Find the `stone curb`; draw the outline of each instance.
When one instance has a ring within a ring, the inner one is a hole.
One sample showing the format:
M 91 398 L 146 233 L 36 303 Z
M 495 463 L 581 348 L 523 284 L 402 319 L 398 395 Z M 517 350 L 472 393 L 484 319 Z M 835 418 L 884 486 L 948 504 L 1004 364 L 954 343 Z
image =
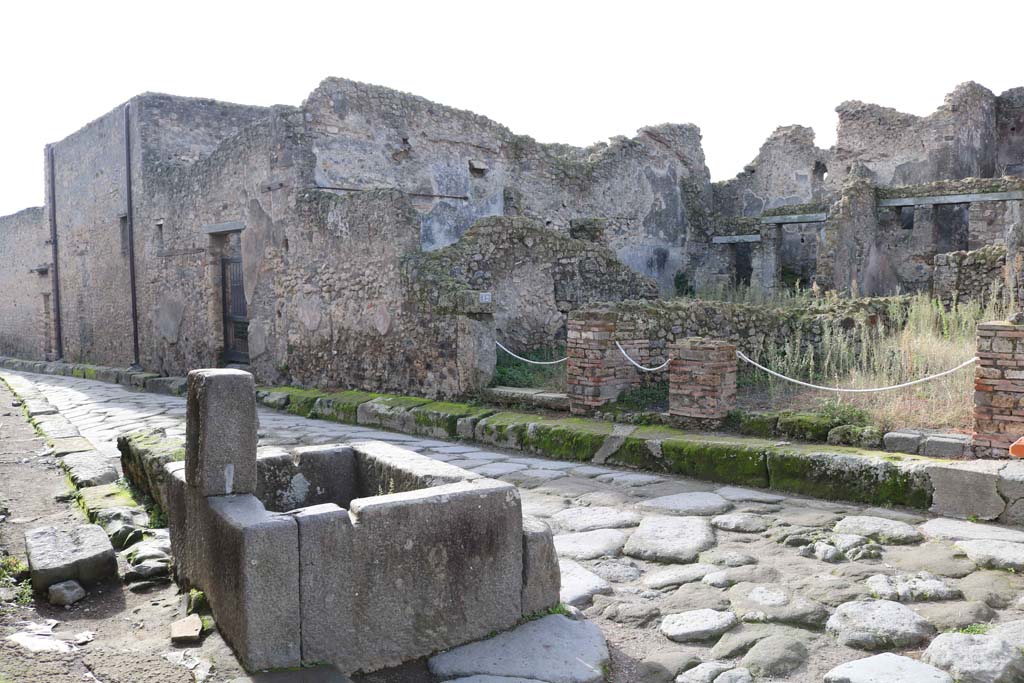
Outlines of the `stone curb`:
M 1024 461 L 961 461 L 834 446 L 800 445 L 754 438 L 689 433 L 666 427 L 635 427 L 582 418 L 551 418 L 472 405 L 358 391 L 329 392 L 285 387 L 263 387 L 256 392 L 262 405 L 309 418 L 380 427 L 431 438 L 454 438 L 528 452 L 560 460 L 604 463 L 731 484 L 773 489 L 822 498 L 887 506 L 895 505 L 928 510 L 941 516 L 1024 524 Z M 157 377 L 149 373 L 74 364 L 22 360 L 0 357 L 0 367 L 19 371 L 113 381 L 138 390 L 176 394 L 183 378 Z

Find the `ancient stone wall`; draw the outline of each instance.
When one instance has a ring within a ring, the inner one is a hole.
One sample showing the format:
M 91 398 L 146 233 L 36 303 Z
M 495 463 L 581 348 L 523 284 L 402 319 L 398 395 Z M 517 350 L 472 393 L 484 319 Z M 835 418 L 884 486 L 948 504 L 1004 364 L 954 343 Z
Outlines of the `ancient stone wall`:
M 862 166 L 875 185 L 892 186 L 971 177 L 992 177 L 997 171 L 996 138 L 996 96 L 983 86 L 970 82 L 958 86 L 932 115 L 920 117 L 877 105 L 854 101 L 843 102 L 837 109 L 839 119 L 828 183 L 833 192 L 838 192 L 854 166 Z
M 1024 177 L 1024 88 L 1014 88 L 1003 93 L 998 97 L 996 109 L 997 133 L 997 174 Z
M 0 353 L 25 359 L 44 360 L 53 349 L 52 284 L 50 266 L 52 256 L 49 244 L 49 225 L 44 207 L 24 209 L 12 215 L 0 217 L 0 289 Z
M 453 245 L 408 259 L 407 268 L 408 284 L 414 288 L 456 284 L 464 288 L 490 292 L 493 297 L 496 336 L 506 345 L 519 352 L 548 347 L 565 340 L 566 320 L 569 312 L 586 304 L 634 299 L 652 299 L 657 297 L 657 286 L 654 281 L 623 266 L 608 247 L 601 243 L 603 236 L 591 229 L 588 240 L 575 239 L 547 229 L 535 221 L 523 218 L 494 217 L 479 220 Z
M 683 249 L 690 229 L 710 212 L 710 186 L 697 127 L 689 125 L 665 125 L 642 129 L 634 139 L 619 138 L 584 149 L 561 145 L 546 145 L 516 134 L 484 117 L 385 88 L 334 78 L 325 80 L 303 103 L 316 156 L 316 185 L 353 191 L 394 186 L 409 194 L 420 217 L 423 247 L 428 250 L 453 243 L 481 216 L 512 215 L 534 218 L 550 229 L 566 232 L 572 219 L 594 217 L 607 218 L 609 244 L 627 266 L 658 280 L 663 291 L 672 292 L 673 279 L 682 264 Z
M 973 251 L 961 251 L 935 255 L 934 261 L 934 271 L 931 294 L 947 307 L 951 307 L 955 304 L 973 302 L 983 303 L 1002 296 L 1005 276 L 1006 250 L 1004 246 L 992 245 Z
M 590 306 L 572 312 L 569 317 L 567 379 L 571 410 L 576 413 L 586 413 L 616 398 L 622 392 L 646 383 L 667 380 L 665 372 L 642 372 L 626 360 L 615 344 L 620 344 L 634 361 L 648 368 L 658 367 L 670 357 L 669 346 L 688 337 L 706 337 L 730 342 L 756 360 L 768 349 L 793 349 L 802 354 L 816 352 L 827 335 L 849 333 L 851 344 L 858 345 L 864 334 L 875 330 L 892 329 L 895 315 L 906 303 L 906 298 L 892 298 L 823 300 L 819 303 L 791 308 L 779 308 L 714 301 L 678 299 Z
M 781 127 L 775 130 L 762 146 L 754 160 L 733 179 L 713 184 L 714 211 L 729 216 L 760 216 L 764 211 L 778 207 L 823 201 L 825 194 L 825 182 L 828 174 L 829 152 L 815 146 L 813 129 L 796 125 Z

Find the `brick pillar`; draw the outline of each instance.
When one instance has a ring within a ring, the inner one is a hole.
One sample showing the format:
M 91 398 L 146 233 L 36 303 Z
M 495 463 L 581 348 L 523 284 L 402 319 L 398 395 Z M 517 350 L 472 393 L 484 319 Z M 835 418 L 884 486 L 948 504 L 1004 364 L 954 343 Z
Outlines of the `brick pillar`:
M 567 325 L 567 357 L 566 374 L 570 411 L 574 414 L 587 414 L 616 398 L 621 390 L 621 382 L 616 375 L 616 370 L 621 364 L 609 349 L 615 350 L 612 338 L 615 331 L 615 318 L 613 314 L 589 313 L 584 316 L 571 315 Z
M 978 324 L 977 355 L 979 359 L 975 371 L 975 434 L 973 440 L 974 457 L 985 458 L 1007 458 L 1010 445 L 1024 434 L 1024 325 L 1015 325 L 1004 322 Z
M 737 361 L 735 345 L 725 341 L 705 338 L 687 338 L 670 345 L 669 408 L 670 415 L 691 418 L 721 420 L 735 407 L 736 395 Z

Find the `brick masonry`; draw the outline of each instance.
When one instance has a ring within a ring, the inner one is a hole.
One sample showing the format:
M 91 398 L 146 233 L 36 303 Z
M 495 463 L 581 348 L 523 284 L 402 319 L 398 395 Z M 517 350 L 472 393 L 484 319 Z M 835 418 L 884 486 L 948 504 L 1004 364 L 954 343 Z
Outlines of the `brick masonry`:
M 669 346 L 671 360 L 669 368 L 669 411 L 671 415 L 680 417 L 717 420 L 723 419 L 736 404 L 737 367 L 736 346 L 726 341 L 702 338 L 686 338 Z
M 1024 325 L 1014 325 L 1007 322 L 992 322 L 978 325 L 978 362 L 976 368 L 975 393 L 975 431 L 973 446 L 975 458 L 1007 458 L 1009 446 L 1016 440 L 1024 435 Z

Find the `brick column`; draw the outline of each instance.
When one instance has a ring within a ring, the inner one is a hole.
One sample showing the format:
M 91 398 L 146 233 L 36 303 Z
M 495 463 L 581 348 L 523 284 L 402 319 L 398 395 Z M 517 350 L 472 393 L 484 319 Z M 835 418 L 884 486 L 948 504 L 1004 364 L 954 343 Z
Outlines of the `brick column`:
M 1015 325 L 1005 322 L 993 322 L 978 325 L 977 355 L 979 359 L 975 371 L 975 434 L 973 440 L 974 457 L 985 458 L 1007 458 L 1009 446 L 1024 434 L 1024 325 Z
M 616 349 L 611 341 L 615 330 L 615 318 L 613 314 L 589 313 L 584 316 L 571 316 L 567 324 L 567 353 L 566 374 L 570 411 L 574 414 L 587 414 L 616 398 L 621 390 L 620 381 L 616 374 L 616 369 L 621 363 L 608 349 Z
M 690 418 L 721 420 L 735 407 L 736 399 L 737 360 L 735 345 L 725 341 L 705 338 L 687 338 L 670 345 L 669 410 L 671 415 Z

